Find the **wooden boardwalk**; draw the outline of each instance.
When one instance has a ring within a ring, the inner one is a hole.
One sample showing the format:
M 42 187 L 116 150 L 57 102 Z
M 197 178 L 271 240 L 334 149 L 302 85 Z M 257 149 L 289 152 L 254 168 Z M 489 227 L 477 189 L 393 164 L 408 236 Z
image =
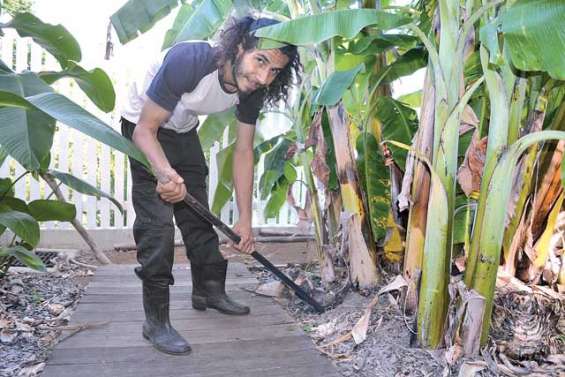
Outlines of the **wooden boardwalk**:
M 339 373 L 332 363 L 317 352 L 312 342 L 293 321 L 291 317 L 270 298 L 259 297 L 240 288 L 254 289 L 258 281 L 242 264 L 231 263 L 228 271 L 227 290 L 235 298 L 251 307 L 251 314 L 247 316 L 227 316 L 209 309 L 203 313 L 192 309 L 189 298 L 191 289 L 189 265 L 178 265 L 174 266 L 175 285 L 171 287 L 171 320 L 176 329 L 192 344 L 193 352 L 186 356 L 170 356 L 156 351 L 141 337 L 141 326 L 144 319 L 141 298 L 141 283 L 133 273 L 134 265 L 119 265 L 100 267 L 72 317 L 71 325 L 108 322 L 104 325 L 82 331 L 58 344 L 50 356 L 41 377 L 103 377 L 125 377 L 129 376 L 174 377 L 194 376 L 205 377 L 322 377 L 338 377 Z

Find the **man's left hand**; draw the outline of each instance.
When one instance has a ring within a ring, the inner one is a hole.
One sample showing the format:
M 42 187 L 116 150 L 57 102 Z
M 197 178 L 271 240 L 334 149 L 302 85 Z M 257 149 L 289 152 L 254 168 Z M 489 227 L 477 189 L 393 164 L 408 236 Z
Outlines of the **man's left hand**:
M 255 249 L 255 243 L 251 223 L 249 222 L 243 222 L 239 221 L 233 226 L 233 231 L 240 236 L 241 240 L 239 244 L 231 244 L 231 246 L 241 253 L 251 254 Z

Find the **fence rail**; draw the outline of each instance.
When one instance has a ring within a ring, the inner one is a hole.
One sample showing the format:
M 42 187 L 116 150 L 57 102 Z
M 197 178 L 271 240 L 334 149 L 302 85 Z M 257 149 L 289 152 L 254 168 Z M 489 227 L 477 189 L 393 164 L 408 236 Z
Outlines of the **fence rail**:
M 61 189 L 66 199 L 75 205 L 77 212 L 77 217 L 87 229 L 120 229 L 131 227 L 135 216 L 130 197 L 131 187 L 131 179 L 126 156 L 63 124 L 57 123 L 53 143 L 50 168 L 73 174 L 114 197 L 124 208 L 123 214 L 107 199 L 84 195 L 63 185 Z M 0 40 L 0 51 L 3 62 L 18 73 L 28 69 L 35 72 L 46 70 L 60 70 L 56 60 L 28 38 L 20 38 L 13 30 L 4 30 L 5 34 Z M 114 112 L 107 114 L 97 109 L 77 86 L 74 81 L 63 79 L 54 84 L 55 89 L 86 109 L 114 128 L 119 132 L 119 110 L 128 85 L 127 76 L 114 72 L 109 72 L 116 90 L 117 102 Z M 254 226 L 293 226 L 297 221 L 295 211 L 285 204 L 277 218 L 266 220 L 263 215 L 264 201 L 260 200 L 257 186 L 262 170 L 262 160 L 256 168 L 254 196 Z M 28 201 L 52 197 L 51 191 L 44 181 L 37 180 L 28 174 L 16 183 L 15 188 L 16 196 Z M 216 155 L 227 142 L 227 134 L 210 149 L 210 169 L 209 182 L 210 202 L 216 187 L 217 179 Z M 9 177 L 15 180 L 26 171 L 10 157 L 0 167 L 0 177 Z M 220 218 L 231 225 L 237 220 L 237 211 L 233 198 L 222 209 Z M 67 222 L 44 222 L 41 226 L 46 229 L 66 229 L 72 226 Z M 304 201 L 304 194 L 300 185 L 296 185 L 294 194 L 300 203 Z

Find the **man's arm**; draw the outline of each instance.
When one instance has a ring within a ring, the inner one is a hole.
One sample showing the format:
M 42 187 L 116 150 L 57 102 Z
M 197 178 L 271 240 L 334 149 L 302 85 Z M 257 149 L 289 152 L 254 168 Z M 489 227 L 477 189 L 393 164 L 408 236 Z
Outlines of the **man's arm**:
M 241 237 L 241 241 L 239 245 L 234 245 L 238 250 L 246 253 L 250 253 L 254 251 L 254 241 L 252 231 L 252 199 L 253 185 L 254 165 L 253 144 L 255 128 L 254 125 L 238 122 L 237 133 L 233 162 L 233 178 L 237 204 L 239 213 L 239 219 L 237 223 L 234 227 L 234 231 Z
M 156 191 L 160 194 L 163 200 L 173 203 L 183 200 L 186 193 L 186 188 L 182 179 L 171 166 L 163 151 L 161 145 L 157 139 L 157 133 L 161 124 L 168 120 L 170 116 L 170 112 L 158 105 L 149 98 L 144 104 L 141 113 L 140 118 L 134 130 L 132 137 L 133 142 L 146 156 L 149 161 L 154 172 L 159 180 Z M 168 183 L 163 184 L 166 180 Z

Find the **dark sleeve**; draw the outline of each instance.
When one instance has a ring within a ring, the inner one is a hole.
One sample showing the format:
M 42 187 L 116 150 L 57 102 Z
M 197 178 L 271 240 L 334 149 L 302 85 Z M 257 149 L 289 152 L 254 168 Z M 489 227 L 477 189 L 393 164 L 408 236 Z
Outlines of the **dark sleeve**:
M 161 66 L 152 81 L 146 93 L 149 98 L 165 109 L 172 112 L 183 94 L 194 90 L 202 78 L 215 69 L 211 56 L 212 50 L 210 46 L 206 43 L 183 43 L 173 46 L 167 53 Z
M 255 124 L 258 118 L 260 110 L 262 109 L 265 95 L 265 92 L 261 90 L 257 90 L 249 94 L 242 94 L 239 99 L 240 99 L 239 103 L 236 108 L 236 118 L 241 122 L 249 124 Z

